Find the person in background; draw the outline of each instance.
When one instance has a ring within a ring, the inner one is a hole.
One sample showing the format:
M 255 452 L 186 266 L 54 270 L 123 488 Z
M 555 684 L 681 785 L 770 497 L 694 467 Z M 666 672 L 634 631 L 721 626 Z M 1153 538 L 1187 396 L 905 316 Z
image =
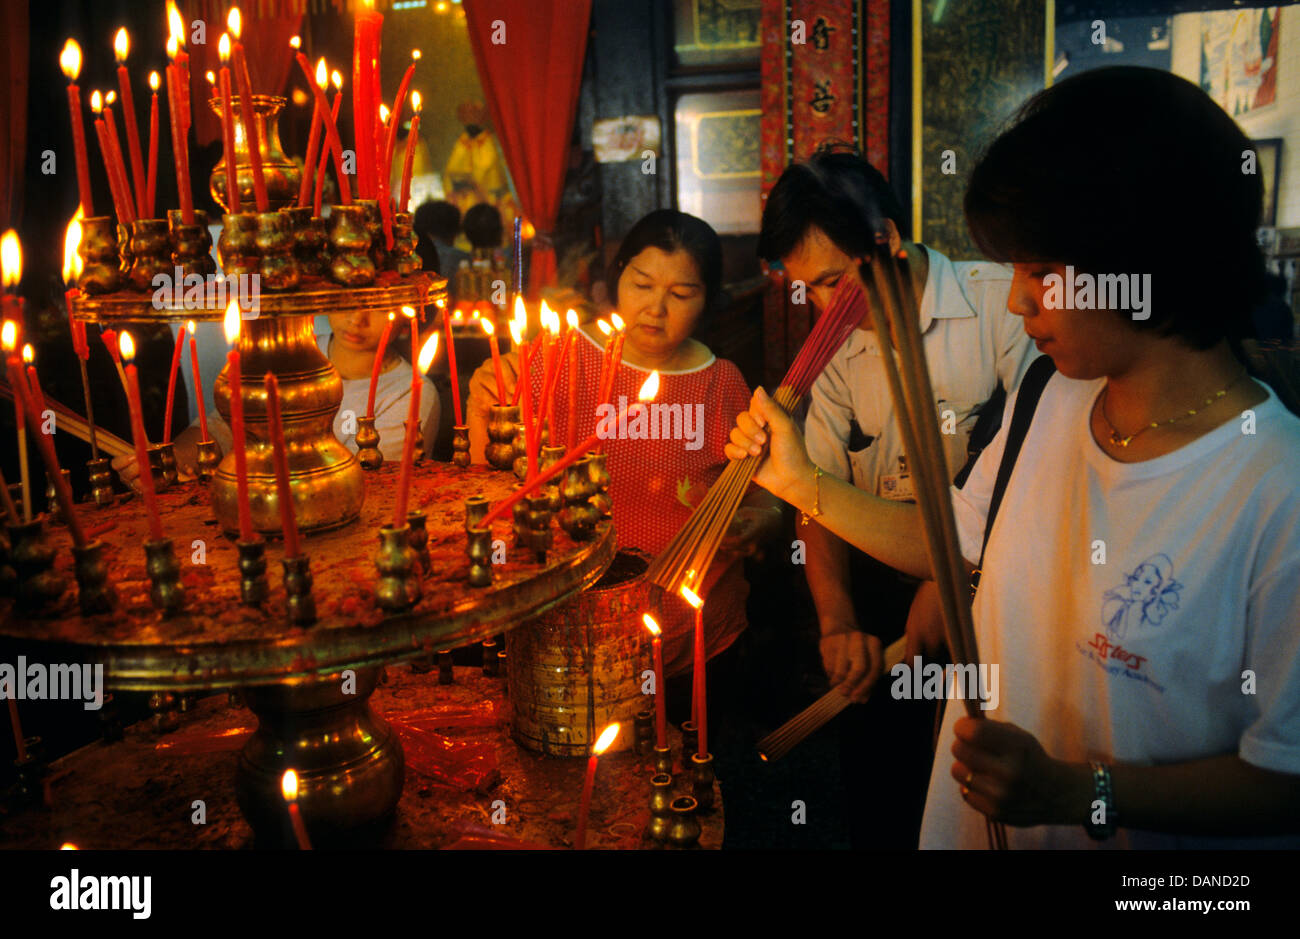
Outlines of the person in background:
M 439 264 L 432 269 L 447 279 L 451 303 L 455 302 L 455 278 L 462 261 L 469 261 L 469 254 L 455 247 L 454 243 L 461 228 L 461 212 L 454 204 L 443 200 L 425 202 L 417 208 L 414 218 L 414 227 L 419 237 L 431 239 Z
M 318 346 L 334 365 L 343 380 L 343 398 L 334 422 L 334 433 L 354 454 L 358 449 L 355 440 L 356 419 L 365 415 L 371 375 L 380 337 L 388 322 L 387 316 L 372 311 L 356 310 L 328 315 L 330 331 L 316 335 Z M 375 418 L 384 460 L 401 460 L 405 430 L 404 426 L 410 403 L 412 369 L 409 360 L 409 321 L 399 316 L 401 322 L 390 337 L 376 387 Z M 421 425 L 426 454 L 431 452 L 440 421 L 440 399 L 431 379 L 424 377 L 421 395 Z M 201 432 L 197 419 L 173 439 L 178 471 L 182 478 L 193 478 Z M 207 414 L 209 433 L 226 455 L 231 449 L 233 439 L 228 425 L 214 409 Z M 133 456 L 120 456 L 111 461 L 123 482 L 135 488 L 139 470 Z
M 677 439 L 608 439 L 603 445 L 610 477 L 613 519 L 619 544 L 657 556 L 682 527 L 727 463 L 722 450 L 735 415 L 746 409 L 749 391 L 735 364 L 717 357 L 693 335 L 716 303 L 721 289 L 722 244 L 713 229 L 701 219 L 673 210 L 657 210 L 639 220 L 625 238 L 606 276 L 627 329 L 622 361 L 613 379 L 611 399 L 616 408 L 621 398 L 633 400 L 652 370 L 660 371 L 661 388 L 655 404 L 679 406 L 684 416 Z M 722 676 L 734 669 L 735 657 L 726 654 L 747 625 L 745 601 L 748 591 L 741 559 L 777 532 L 781 519 L 779 503 L 752 487 L 704 581 L 706 651 Z M 596 431 L 596 387 L 606 340 L 591 322 L 574 338 L 579 352 L 578 412 L 568 411 L 568 368 L 562 369 L 554 394 L 551 427 L 552 439 L 566 441 L 570 422 L 576 420 L 578 440 Z M 669 678 L 688 675 L 692 666 L 693 613 L 682 598 L 666 597 L 662 611 L 664 669 Z M 490 360 L 473 373 L 468 413 L 472 460 L 483 463 L 489 408 L 498 402 L 494 370 Z M 513 397 L 519 366 L 517 351 L 502 356 L 507 397 Z M 689 716 L 690 687 L 669 685 L 668 700 L 673 711 L 685 706 Z M 709 693 L 710 712 L 725 705 L 727 677 L 722 677 L 717 696 Z M 532 396 L 541 398 L 541 364 L 530 367 Z M 709 680 L 713 688 L 715 666 L 710 662 Z
M 813 304 L 824 311 L 841 278 L 853 275 L 853 259 L 868 253 L 873 243 L 871 220 L 882 219 L 892 248 L 908 250 L 920 332 L 935 392 L 934 419 L 940 423 L 951 477 L 963 464 L 981 403 L 1015 388 L 1037 352 L 1006 307 L 1013 274 L 1009 267 L 991 262 L 953 262 L 935 249 L 904 240 L 905 210 L 884 177 L 857 153 L 824 151 L 783 171 L 764 206 L 758 249 L 765 261 L 782 263 L 791 284 L 802 281 Z M 814 521 L 806 518 L 795 530 L 808 546 L 805 571 L 820 625 L 822 659 L 829 681 L 864 706 L 850 708 L 838 723 L 852 844 L 858 848 L 913 847 L 920 827 L 934 718 L 934 702 L 895 700 L 884 692 L 868 697 L 883 668 L 883 647 L 908 631 L 907 664 L 919 653 L 940 660 L 945 653 L 935 587 L 871 559 Z M 812 459 L 827 472 L 871 494 L 906 502 L 913 495 L 879 345 L 869 316 L 854 330 L 812 386 L 804 431 Z M 888 775 L 878 771 L 879 753 L 889 751 L 894 768 Z M 895 808 L 884 818 L 877 808 L 884 803 Z

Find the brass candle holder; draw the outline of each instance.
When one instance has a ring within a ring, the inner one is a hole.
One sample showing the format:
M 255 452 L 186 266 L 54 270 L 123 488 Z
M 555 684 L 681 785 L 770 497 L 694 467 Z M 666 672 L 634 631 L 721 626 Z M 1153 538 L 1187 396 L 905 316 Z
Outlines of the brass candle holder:
M 58 501 L 56 489 L 53 478 L 47 472 L 45 493 L 48 519 L 51 525 L 65 523 L 62 513 L 62 509 Z M 66 469 L 60 469 L 64 482 L 70 486 L 70 471 Z
M 9 525 L 10 561 L 17 577 L 16 606 L 19 611 L 30 614 L 38 612 L 61 598 L 65 590 L 65 580 L 54 571 L 55 551 L 44 539 L 42 518 L 38 517 L 29 522 Z
M 412 608 L 421 596 L 420 566 L 417 552 L 409 543 L 410 525 L 403 525 L 399 529 L 386 524 L 379 530 L 380 549 L 374 558 L 379 575 L 375 588 L 376 601 L 380 608 L 390 613 L 404 612 Z
M 196 471 L 199 479 L 206 481 L 213 477 L 220 463 L 222 454 L 219 445 L 213 440 L 202 440 L 197 443 Z
M 696 816 L 697 808 L 696 800 L 688 795 L 674 798 L 670 804 L 672 814 L 667 841 L 669 847 L 675 849 L 690 849 L 698 847 L 698 842 L 702 832 L 701 824 Z
M 413 436 L 413 453 L 412 460 L 413 464 L 417 465 L 423 461 L 424 451 L 424 443 L 421 422 L 417 421 L 415 425 Z M 403 421 L 404 432 L 410 433 L 410 421 Z
M 145 542 L 146 569 L 151 581 L 151 600 L 155 608 L 166 617 L 174 615 L 182 609 L 185 599 L 185 588 L 180 579 L 180 567 L 174 555 L 173 542 L 169 539 L 164 538 Z
M 80 611 L 84 615 L 92 615 L 112 611 L 117 605 L 117 594 L 107 579 L 108 569 L 104 559 L 104 544 L 97 539 L 82 547 L 73 546 L 75 576 L 78 584 L 78 595 Z
M 487 429 L 489 440 L 485 450 L 487 461 L 493 468 L 504 471 L 512 470 L 515 457 L 515 448 L 514 443 L 520 410 L 518 405 L 492 405 L 490 409 L 490 415 Z
M 408 512 L 408 526 L 410 530 L 407 542 L 417 555 L 421 574 L 427 574 L 431 566 L 431 560 L 428 550 L 428 541 L 427 518 L 426 513 L 412 510 Z
M 542 485 L 540 493 L 546 496 L 548 507 L 552 514 L 558 513 L 564 505 L 559 478 L 552 478 L 552 480 Z M 541 448 L 539 463 L 539 472 L 544 472 L 549 469 L 565 455 L 565 448 L 561 446 L 552 446 L 548 445 Z
M 174 209 L 167 212 L 172 266 L 181 268 L 183 276 L 196 275 L 203 277 L 216 273 L 216 264 L 211 255 L 212 241 L 206 212 L 194 209 L 194 225 L 185 225 L 180 209 Z
M 155 734 L 165 734 L 178 730 L 180 721 L 178 708 L 179 700 L 177 695 L 166 692 L 154 692 L 149 697 L 148 704 L 151 714 L 152 728 Z
M 672 790 L 673 780 L 670 774 L 660 773 L 651 778 L 650 810 L 651 816 L 646 833 L 655 845 L 662 846 L 667 843 L 673 819 L 672 804 L 674 798 Z
M 608 492 L 610 477 L 606 464 L 607 455 L 603 453 L 591 453 L 588 464 L 592 481 L 596 488 L 595 493 L 590 497 L 591 503 L 600 514 L 600 518 L 610 518 L 612 510 L 612 501 Z
M 525 497 L 528 507 L 529 545 L 538 564 L 545 564 L 548 551 L 552 542 L 552 533 L 550 527 L 552 516 L 549 497 L 545 494 Z
M 365 226 L 370 242 L 369 253 L 376 271 L 389 269 L 390 255 L 383 232 L 381 211 L 378 201 L 373 199 L 358 199 L 357 203 L 363 210 L 363 217 Z
M 324 276 L 328 269 L 328 257 L 326 253 L 327 234 L 323 218 L 312 216 L 312 206 L 289 206 L 279 210 L 288 217 L 293 236 L 293 255 L 301 276 Z
M 245 277 L 256 274 L 260 276 L 260 260 L 257 243 L 258 217 L 255 212 L 242 212 L 237 214 L 227 214 L 223 216 L 223 226 L 218 239 L 217 248 L 223 274 L 227 277 Z
M 140 291 L 152 291 L 154 276 L 164 273 L 169 279 L 174 271 L 171 256 L 171 247 L 167 219 L 153 219 L 141 219 L 131 223 L 129 248 L 132 260 L 127 278 L 132 287 Z
M 513 444 L 514 448 L 514 458 L 512 466 L 515 477 L 521 482 L 525 482 L 527 475 L 527 454 L 525 425 L 521 422 L 516 425 Z
M 334 281 L 345 286 L 363 286 L 374 283 L 376 268 L 370 253 L 371 238 L 366 226 L 365 207 L 357 204 L 331 207 L 329 240 L 332 256 L 330 272 Z
M 693 753 L 691 757 L 692 781 L 692 793 L 697 803 L 697 810 L 701 813 L 706 813 L 711 810 L 714 803 L 714 786 L 715 776 L 713 755 Z
M 512 530 L 515 537 L 515 546 L 525 550 L 529 547 L 531 540 L 529 520 L 529 506 L 526 499 L 521 499 L 512 505 Z M 521 483 L 516 489 L 523 487 Z
M 438 684 L 443 685 L 448 685 L 454 683 L 453 659 L 451 651 L 445 650 L 437 653 L 438 677 Z
M 357 456 L 361 466 L 366 470 L 375 470 L 383 466 L 384 458 L 379 448 L 380 436 L 375 427 L 375 418 L 364 416 L 357 418 L 358 427 L 355 438 L 358 449 Z
M 508 672 L 507 667 L 508 661 L 507 652 L 503 649 L 496 652 L 497 664 L 497 676 L 503 679 L 508 678 Z M 508 696 L 508 681 L 503 684 L 503 690 Z
M 673 769 L 673 761 L 671 749 L 666 746 L 661 748 L 656 745 L 652 751 L 654 762 L 654 769 L 657 774 L 663 774 L 671 776 Z
M 96 506 L 103 508 L 113 504 L 115 497 L 110 459 L 101 457 L 87 461 L 90 491 L 90 495 Z
M 401 276 L 408 276 L 422 269 L 422 260 L 415 252 L 417 241 L 414 233 L 412 216 L 408 213 L 400 212 L 395 214 L 392 228 L 394 243 L 391 259 L 392 268 Z
M 235 541 L 239 555 L 238 566 L 240 573 L 241 602 L 250 606 L 260 606 L 267 598 L 269 590 L 266 574 L 267 566 L 265 555 L 265 541 L 259 537 L 252 541 Z
M 158 491 L 164 491 L 177 483 L 178 475 L 173 443 L 151 444 L 148 448 L 148 459 L 155 486 Z
M 81 219 L 82 237 L 77 249 L 83 261 L 83 270 L 77 281 L 79 289 L 89 295 L 101 295 L 118 290 L 123 280 L 121 262 L 117 239 L 117 229 L 114 219 L 108 215 Z
M 297 557 L 282 559 L 286 597 L 286 604 L 289 622 L 295 626 L 306 627 L 315 623 L 317 618 L 312 589 L 313 580 L 310 570 L 310 558 L 304 554 Z
M 292 290 L 300 284 L 300 273 L 294 253 L 296 238 L 289 215 L 279 211 L 269 211 L 257 215 L 258 225 L 255 242 L 260 256 L 259 268 L 261 288 L 274 291 Z
M 452 446 L 453 453 L 452 462 L 457 467 L 464 468 L 470 466 L 470 443 L 467 425 L 453 425 Z
M 487 499 L 480 496 L 472 496 L 465 501 L 466 513 L 467 551 L 470 563 L 468 581 L 473 586 L 488 586 L 492 583 L 493 575 L 491 561 L 491 529 L 474 527 L 486 517 L 489 507 Z
M 497 644 L 494 639 L 489 638 L 482 641 L 481 645 L 482 651 L 482 670 L 484 675 L 488 677 L 497 677 L 498 671 Z
M 645 757 L 652 754 L 654 747 L 654 731 L 653 727 L 654 713 L 649 710 L 641 710 L 634 715 L 634 751 L 637 756 Z
M 591 503 L 598 489 L 592 480 L 589 453 L 567 468 L 563 476 L 563 485 L 559 488 L 564 503 L 558 521 L 569 536 L 576 541 L 588 541 L 594 536 L 595 527 L 600 518 L 600 510 Z

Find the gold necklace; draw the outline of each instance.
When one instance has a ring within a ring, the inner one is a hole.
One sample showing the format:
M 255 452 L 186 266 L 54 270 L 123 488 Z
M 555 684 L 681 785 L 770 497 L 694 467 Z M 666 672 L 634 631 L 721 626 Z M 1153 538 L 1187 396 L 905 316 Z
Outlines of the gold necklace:
M 1123 437 L 1107 417 L 1105 409 L 1109 383 L 1103 390 L 1099 409 L 1102 419 L 1109 429 L 1109 440 L 1114 445 L 1126 449 L 1135 438 L 1147 430 L 1185 420 L 1195 416 L 1200 410 L 1221 398 L 1246 375 L 1248 371 L 1244 369 L 1226 386 L 1205 399 L 1196 409 L 1189 409 L 1184 413 L 1160 422 L 1151 422 L 1133 433 Z

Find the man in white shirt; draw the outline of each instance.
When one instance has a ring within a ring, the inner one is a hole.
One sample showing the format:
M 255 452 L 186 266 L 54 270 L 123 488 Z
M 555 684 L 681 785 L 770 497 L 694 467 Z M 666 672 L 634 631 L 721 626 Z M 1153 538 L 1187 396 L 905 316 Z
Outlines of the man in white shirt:
M 951 475 L 962 467 L 981 405 L 999 388 L 1012 391 L 1037 353 L 1006 304 L 1013 276 L 1008 266 L 984 262 L 953 262 L 935 250 L 904 240 L 905 212 L 884 178 L 860 156 L 824 152 L 787 169 L 768 196 L 759 246 L 759 255 L 784 265 L 793 290 L 802 281 L 813 304 L 824 310 L 842 276 L 853 276 L 854 258 L 864 256 L 873 244 L 872 230 L 886 232 L 893 249 L 908 249 L 923 341 L 936 399 L 934 403 Z M 835 354 L 811 389 L 805 428 L 809 453 L 817 466 L 871 494 L 910 502 L 910 480 L 877 338 L 868 316 Z M 796 527 L 806 546 L 806 574 L 819 619 L 823 663 L 830 680 L 859 702 L 866 701 L 883 668 L 883 645 L 900 635 L 919 582 L 871 559 L 810 520 Z M 867 752 L 867 739 L 889 734 L 872 748 L 906 749 L 899 762 L 916 767 L 915 780 L 895 771 L 893 780 L 903 789 L 878 794 L 891 805 L 905 799 L 907 807 L 896 813 L 896 833 L 870 819 L 871 845 L 915 846 L 929 741 L 925 728 L 933 721 L 932 705 L 912 706 L 905 718 L 881 695 L 867 708 L 856 708 L 841 722 L 847 738 L 842 755 L 850 806 L 859 804 L 874 787 L 879 771 L 864 765 L 860 782 L 854 768 Z M 869 843 L 864 830 L 854 842 Z

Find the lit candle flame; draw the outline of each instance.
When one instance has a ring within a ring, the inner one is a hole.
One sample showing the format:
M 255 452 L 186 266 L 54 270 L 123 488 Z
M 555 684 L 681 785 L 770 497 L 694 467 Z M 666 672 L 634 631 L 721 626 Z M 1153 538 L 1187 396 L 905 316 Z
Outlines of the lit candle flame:
M 648 613 L 643 613 L 643 622 L 647 629 L 651 632 L 653 636 L 657 637 L 661 635 L 661 629 L 655 619 Z
M 81 67 L 82 57 L 79 45 L 74 39 L 69 38 L 65 43 L 59 58 L 59 63 L 64 75 L 73 83 L 77 80 Z
M 558 335 L 560 328 L 560 322 L 558 314 L 550 309 L 544 299 L 541 303 L 540 316 L 542 324 L 553 336 Z
M 295 35 L 290 38 L 289 43 L 294 50 L 299 50 L 301 47 L 301 36 Z
M 618 735 L 620 727 L 619 723 L 615 722 L 606 727 L 599 737 L 593 748 L 593 754 L 599 756 L 613 744 Z
M 638 393 L 638 400 L 642 402 L 648 402 L 652 401 L 656 398 L 660 388 L 660 379 L 659 372 L 655 369 L 642 385 Z
M 228 33 L 223 32 L 219 40 L 218 47 L 219 55 L 220 59 L 223 63 L 228 62 L 231 54 L 231 41 Z
M 694 608 L 698 610 L 703 604 L 703 600 L 689 587 L 683 584 L 680 589 L 681 596 Z
M 579 323 L 577 312 L 570 308 L 566 313 L 566 323 L 569 328 L 576 328 Z
M 160 77 L 158 71 L 150 71 L 148 78 L 148 83 L 153 92 L 158 92 L 160 85 Z
M 421 112 L 422 108 L 422 97 L 418 91 L 412 91 L 411 96 L 412 109 L 417 114 Z
M 64 282 L 68 284 L 74 283 L 79 277 L 83 268 L 83 263 L 78 250 L 82 234 L 81 224 L 82 212 L 80 206 L 67 227 L 65 235 L 64 254 L 62 273 Z
M 239 339 L 241 324 L 240 312 L 237 300 L 232 300 L 226 311 L 224 319 L 224 331 L 227 343 L 234 346 Z
M 439 343 L 440 333 L 435 331 L 429 337 L 422 346 L 418 356 L 418 366 L 419 370 L 422 374 L 427 373 L 437 352 Z
M 485 334 L 489 336 L 493 336 L 495 332 L 493 324 L 486 318 L 479 318 L 478 320 Z
M 417 49 L 412 49 L 411 54 L 412 59 L 416 61 L 420 59 L 422 55 L 421 50 Z
M 287 802 L 292 802 L 296 801 L 298 793 L 298 777 L 294 769 L 287 769 L 282 777 L 282 795 Z
M 526 309 L 522 295 L 516 295 L 514 306 L 513 318 L 519 321 L 522 325 L 526 325 L 527 319 Z
M 601 332 L 607 337 L 612 335 L 613 330 L 609 323 L 602 318 L 597 320 L 597 325 Z
M 101 93 L 98 89 L 92 92 L 90 100 L 91 109 L 97 115 L 102 112 L 103 104 L 103 98 Z
M 387 124 L 390 113 L 386 105 L 380 104 L 379 109 L 379 116 L 382 124 Z
M 17 340 L 17 326 L 15 322 L 11 320 L 5 320 L 0 331 L 0 348 L 6 353 L 12 353 L 16 346 Z
M 509 324 L 509 327 L 513 343 L 517 346 L 522 344 L 523 340 L 523 324 L 516 319 L 512 319 Z
M 332 70 L 331 75 L 331 81 L 336 91 L 340 91 L 343 83 L 343 78 L 341 74 L 338 70 Z
M 73 843 L 69 842 L 65 842 L 60 846 L 60 850 L 73 851 L 79 850 L 78 846 Z
M 172 0 L 168 0 L 167 7 L 167 14 L 169 29 L 169 38 L 173 39 L 177 42 L 178 46 L 184 46 L 184 23 L 176 5 Z
M 325 58 L 321 57 L 318 61 L 315 71 L 315 79 L 317 86 L 323 90 L 327 88 L 328 78 L 328 70 Z
M 128 56 L 130 44 L 129 39 L 129 35 L 125 27 L 121 27 L 116 33 L 114 39 L 114 49 L 115 57 L 118 63 L 124 63 Z
M 178 39 L 174 36 L 169 36 L 165 44 L 167 57 L 170 61 L 174 61 L 178 53 L 179 48 Z
M 9 229 L 0 239 L 0 284 L 6 289 L 17 286 L 21 280 L 22 268 L 22 253 L 19 239 L 15 230 Z
M 133 360 L 135 353 L 135 344 L 129 332 L 124 330 L 120 333 L 119 340 L 119 351 L 124 364 L 130 364 Z
M 529 220 L 524 219 L 521 226 L 521 239 L 526 240 L 530 240 L 536 235 L 536 230 L 533 224 Z
M 215 87 L 217 82 L 215 74 L 212 70 L 205 71 L 205 78 L 209 84 Z
M 239 40 L 242 29 L 242 18 L 238 6 L 230 8 L 227 20 L 228 30 L 235 40 Z
M 414 320 L 416 313 L 415 309 L 410 306 L 403 306 L 400 308 L 403 315 L 408 318 Z
M 27 365 L 33 364 L 34 360 L 34 348 L 29 342 L 23 345 L 21 352 L 21 358 L 23 363 Z
M 104 101 L 106 106 L 111 106 L 116 101 L 117 97 L 116 91 L 111 90 L 106 93 Z
M 196 324 L 194 320 L 189 320 L 186 324 L 186 328 L 190 335 L 194 336 L 196 332 Z
M 612 312 L 610 315 L 611 322 L 615 330 L 620 331 L 624 331 L 626 327 L 625 322 L 617 312 Z

